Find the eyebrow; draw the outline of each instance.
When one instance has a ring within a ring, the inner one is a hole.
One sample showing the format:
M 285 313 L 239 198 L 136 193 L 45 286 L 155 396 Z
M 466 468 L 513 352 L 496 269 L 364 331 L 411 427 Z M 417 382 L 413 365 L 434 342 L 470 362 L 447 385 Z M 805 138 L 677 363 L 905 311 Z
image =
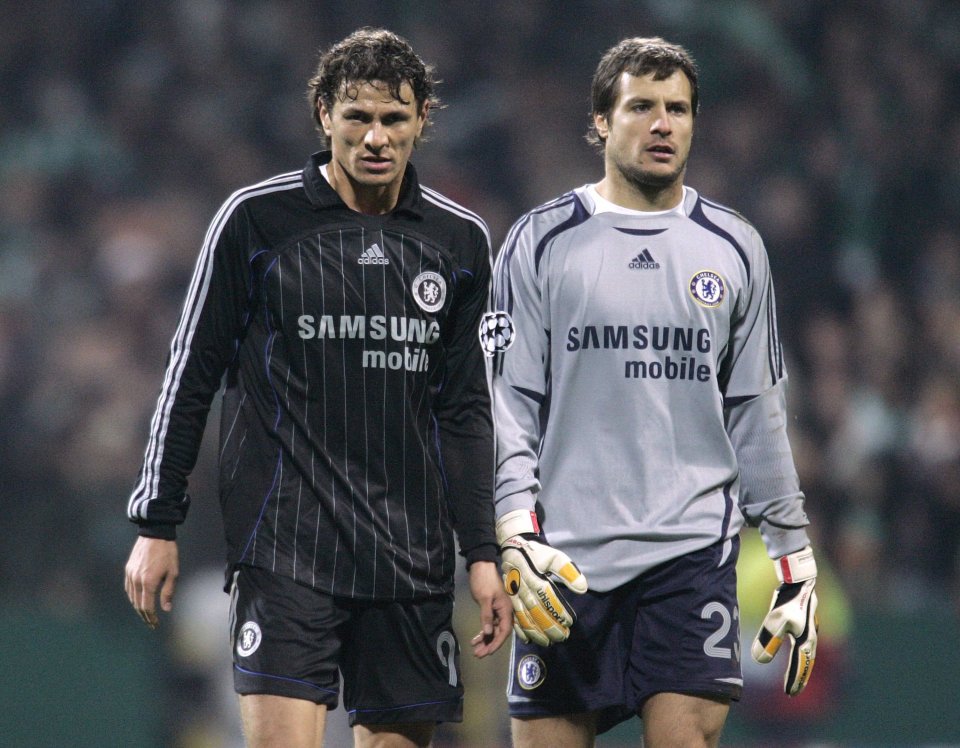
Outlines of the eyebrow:
M 385 114 L 390 115 L 405 115 L 412 116 L 413 114 L 410 110 L 407 105 L 395 99 L 389 102 L 384 102 L 384 106 L 388 107 Z M 370 112 L 371 108 L 360 104 L 355 100 L 341 103 L 341 111 L 345 113 L 349 112 L 366 113 Z
M 661 97 L 653 97 L 640 94 L 636 94 L 625 98 L 621 101 L 623 105 L 628 105 L 636 103 L 652 103 Z M 692 108 L 692 102 L 686 98 L 680 97 L 678 98 L 664 98 L 666 105 L 671 106 L 681 104 Z

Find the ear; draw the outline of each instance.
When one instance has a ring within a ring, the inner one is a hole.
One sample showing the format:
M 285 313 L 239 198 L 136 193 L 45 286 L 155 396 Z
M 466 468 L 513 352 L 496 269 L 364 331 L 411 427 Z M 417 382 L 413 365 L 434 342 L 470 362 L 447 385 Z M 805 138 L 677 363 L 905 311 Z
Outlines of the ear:
M 416 136 L 420 137 L 428 119 L 430 105 L 430 101 L 425 101 L 418 115 L 417 131 Z
M 331 114 L 320 99 L 317 103 L 320 122 L 324 133 L 327 138 L 330 138 L 332 134 L 332 121 Z
M 594 113 L 593 117 L 595 128 L 600 139 L 605 140 L 607 139 L 609 131 L 609 127 L 607 115 L 598 113 Z

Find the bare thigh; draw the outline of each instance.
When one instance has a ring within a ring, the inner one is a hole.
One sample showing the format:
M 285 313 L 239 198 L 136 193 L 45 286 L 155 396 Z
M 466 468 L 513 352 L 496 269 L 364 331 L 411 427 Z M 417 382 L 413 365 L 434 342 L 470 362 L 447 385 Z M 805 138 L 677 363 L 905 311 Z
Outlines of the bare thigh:
M 559 716 L 511 719 L 511 729 L 514 748 L 592 748 L 595 744 L 596 722 L 595 715 L 588 712 Z
M 240 695 L 240 709 L 245 739 L 248 748 L 321 748 L 326 718 L 327 706 L 306 700 L 265 694 Z
M 641 716 L 643 720 L 645 748 L 716 748 L 729 710 L 729 700 L 674 693 L 658 693 L 648 699 L 642 709 Z
M 354 733 L 354 744 L 356 748 L 426 748 L 430 743 L 435 727 L 433 723 L 420 722 L 383 725 L 355 725 L 353 729 Z

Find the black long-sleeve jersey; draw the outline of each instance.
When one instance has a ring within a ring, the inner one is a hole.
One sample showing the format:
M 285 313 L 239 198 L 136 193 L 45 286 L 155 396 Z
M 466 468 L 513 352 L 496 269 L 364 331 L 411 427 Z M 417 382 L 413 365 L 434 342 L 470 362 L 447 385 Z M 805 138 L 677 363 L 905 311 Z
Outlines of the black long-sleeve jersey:
M 219 210 L 208 229 L 173 340 L 140 476 L 128 504 L 128 515 L 146 536 L 172 538 L 190 503 L 186 491 L 213 397 L 223 387 L 219 491 L 228 551 L 227 569 L 241 563 L 269 569 L 331 594 L 361 599 L 403 599 L 452 591 L 456 555 L 453 528 L 467 561 L 496 558 L 492 500 L 493 444 L 487 367 L 476 333 L 488 300 L 491 260 L 489 232 L 481 218 L 418 182 L 414 167 L 408 164 L 397 208 L 383 216 L 364 215 L 348 209 L 320 172 L 330 153 L 314 154 L 303 170 L 281 175 L 234 193 Z

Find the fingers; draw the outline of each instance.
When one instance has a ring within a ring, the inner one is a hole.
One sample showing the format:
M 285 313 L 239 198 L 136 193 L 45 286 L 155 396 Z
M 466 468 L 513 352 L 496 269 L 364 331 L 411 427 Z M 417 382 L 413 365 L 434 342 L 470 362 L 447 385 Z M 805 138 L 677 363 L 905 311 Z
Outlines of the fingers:
M 791 649 L 790 659 L 784 682 L 784 690 L 787 695 L 794 696 L 800 693 L 805 687 L 812 672 L 815 660 L 815 647 L 811 647 L 811 641 L 801 643 L 795 642 Z
M 149 580 L 143 578 L 135 574 L 130 581 L 133 594 L 131 601 L 136 612 L 150 629 L 155 629 L 159 623 L 155 605 L 157 586 Z
M 524 643 L 529 643 L 530 640 L 523 629 L 516 623 L 514 623 L 513 627 L 516 634 Z
M 573 561 L 565 554 L 561 552 L 557 552 L 550 566 L 549 571 L 559 577 L 568 588 L 578 594 L 584 594 L 588 589 L 588 584 L 585 577 Z
M 567 639 L 575 619 L 573 613 L 549 575 L 552 574 L 579 595 L 588 590 L 585 577 L 567 555 L 543 544 L 523 543 L 517 546 L 505 547 L 502 553 L 503 583 L 513 605 L 515 621 L 518 630 L 522 632 L 521 639 L 544 646 Z
M 520 637 L 523 642 L 527 643 L 532 642 L 541 646 L 548 646 L 550 642 L 541 627 L 536 624 L 523 604 L 518 598 L 512 598 L 514 613 L 514 629 Z
M 137 539 L 125 568 L 124 588 L 129 601 L 136 612 L 149 628 L 154 629 L 159 625 L 156 603 L 159 592 L 161 609 L 168 612 L 172 609 L 173 599 L 178 571 L 177 551 L 175 542 L 143 537 Z
M 790 696 L 795 696 L 805 688 L 811 674 L 815 660 L 818 634 L 817 597 L 813 589 L 813 582 L 808 582 L 809 597 L 807 601 L 794 590 L 789 590 L 787 596 L 775 592 L 772 608 L 765 618 L 751 648 L 751 654 L 756 661 L 762 664 L 771 662 L 786 640 L 790 644 L 784 680 L 784 692 Z
M 484 657 L 497 651 L 509 635 L 513 619 L 513 613 L 510 599 L 506 593 L 496 564 L 492 562 L 477 561 L 470 565 L 470 580 L 471 592 L 480 609 L 481 630 L 471 641 L 475 657 Z
M 493 605 L 491 600 L 483 600 L 480 605 L 481 621 L 481 631 L 472 638 L 471 641 L 474 656 L 479 657 L 483 657 L 490 653 L 490 645 L 493 639 L 495 630 Z
M 751 646 L 751 653 L 755 661 L 761 664 L 766 664 L 772 661 L 782 645 L 783 637 L 774 634 L 764 626 L 762 626 Z
M 128 571 L 125 580 L 125 588 L 129 601 L 140 618 L 152 629 L 156 628 L 159 623 L 154 606 L 156 587 L 150 585 Z
M 784 680 L 784 690 L 787 695 L 794 696 L 800 693 L 805 687 L 810 677 L 815 662 L 818 637 L 819 621 L 816 611 L 817 605 L 817 599 L 815 593 L 811 595 L 811 602 L 808 611 L 807 622 L 803 632 L 792 642 L 789 665 Z
M 161 608 L 166 612 L 170 612 L 172 609 L 173 598 L 176 585 L 176 577 L 172 575 L 168 575 L 165 579 L 161 591 L 160 598 Z
M 149 595 L 145 590 L 143 581 L 138 573 L 133 553 L 125 568 L 124 585 L 125 592 L 128 599 L 135 611 L 145 623 L 152 628 L 151 621 L 144 603 L 146 597 L 149 601 Z M 149 606 L 149 602 L 145 603 Z
M 564 639 L 568 633 L 568 628 L 573 624 L 574 618 L 554 586 L 549 582 L 545 580 L 535 587 L 525 584 L 521 585 L 518 595 L 534 621 L 545 632 L 555 626 L 559 627 L 565 631 Z
M 512 607 L 506 595 L 500 593 L 481 607 L 481 616 L 482 630 L 471 640 L 474 656 L 481 658 L 492 654 L 498 650 L 506 640 L 513 626 L 513 612 Z
M 789 622 L 780 603 L 779 596 L 779 590 L 774 590 L 770 609 L 765 617 L 757 634 L 751 646 L 751 654 L 754 660 L 761 664 L 766 664 L 771 662 L 781 647 L 787 626 Z
M 525 576 L 516 569 L 505 565 L 504 586 L 509 595 L 513 606 L 516 623 L 524 633 L 526 639 L 542 646 L 566 640 L 574 619 L 555 587 L 546 578 L 532 572 Z
M 553 587 L 549 582 L 544 581 L 534 589 L 525 583 L 521 584 L 517 594 L 511 597 L 517 624 L 523 629 L 530 641 L 545 647 L 554 642 L 561 642 L 568 638 L 573 618 Z

